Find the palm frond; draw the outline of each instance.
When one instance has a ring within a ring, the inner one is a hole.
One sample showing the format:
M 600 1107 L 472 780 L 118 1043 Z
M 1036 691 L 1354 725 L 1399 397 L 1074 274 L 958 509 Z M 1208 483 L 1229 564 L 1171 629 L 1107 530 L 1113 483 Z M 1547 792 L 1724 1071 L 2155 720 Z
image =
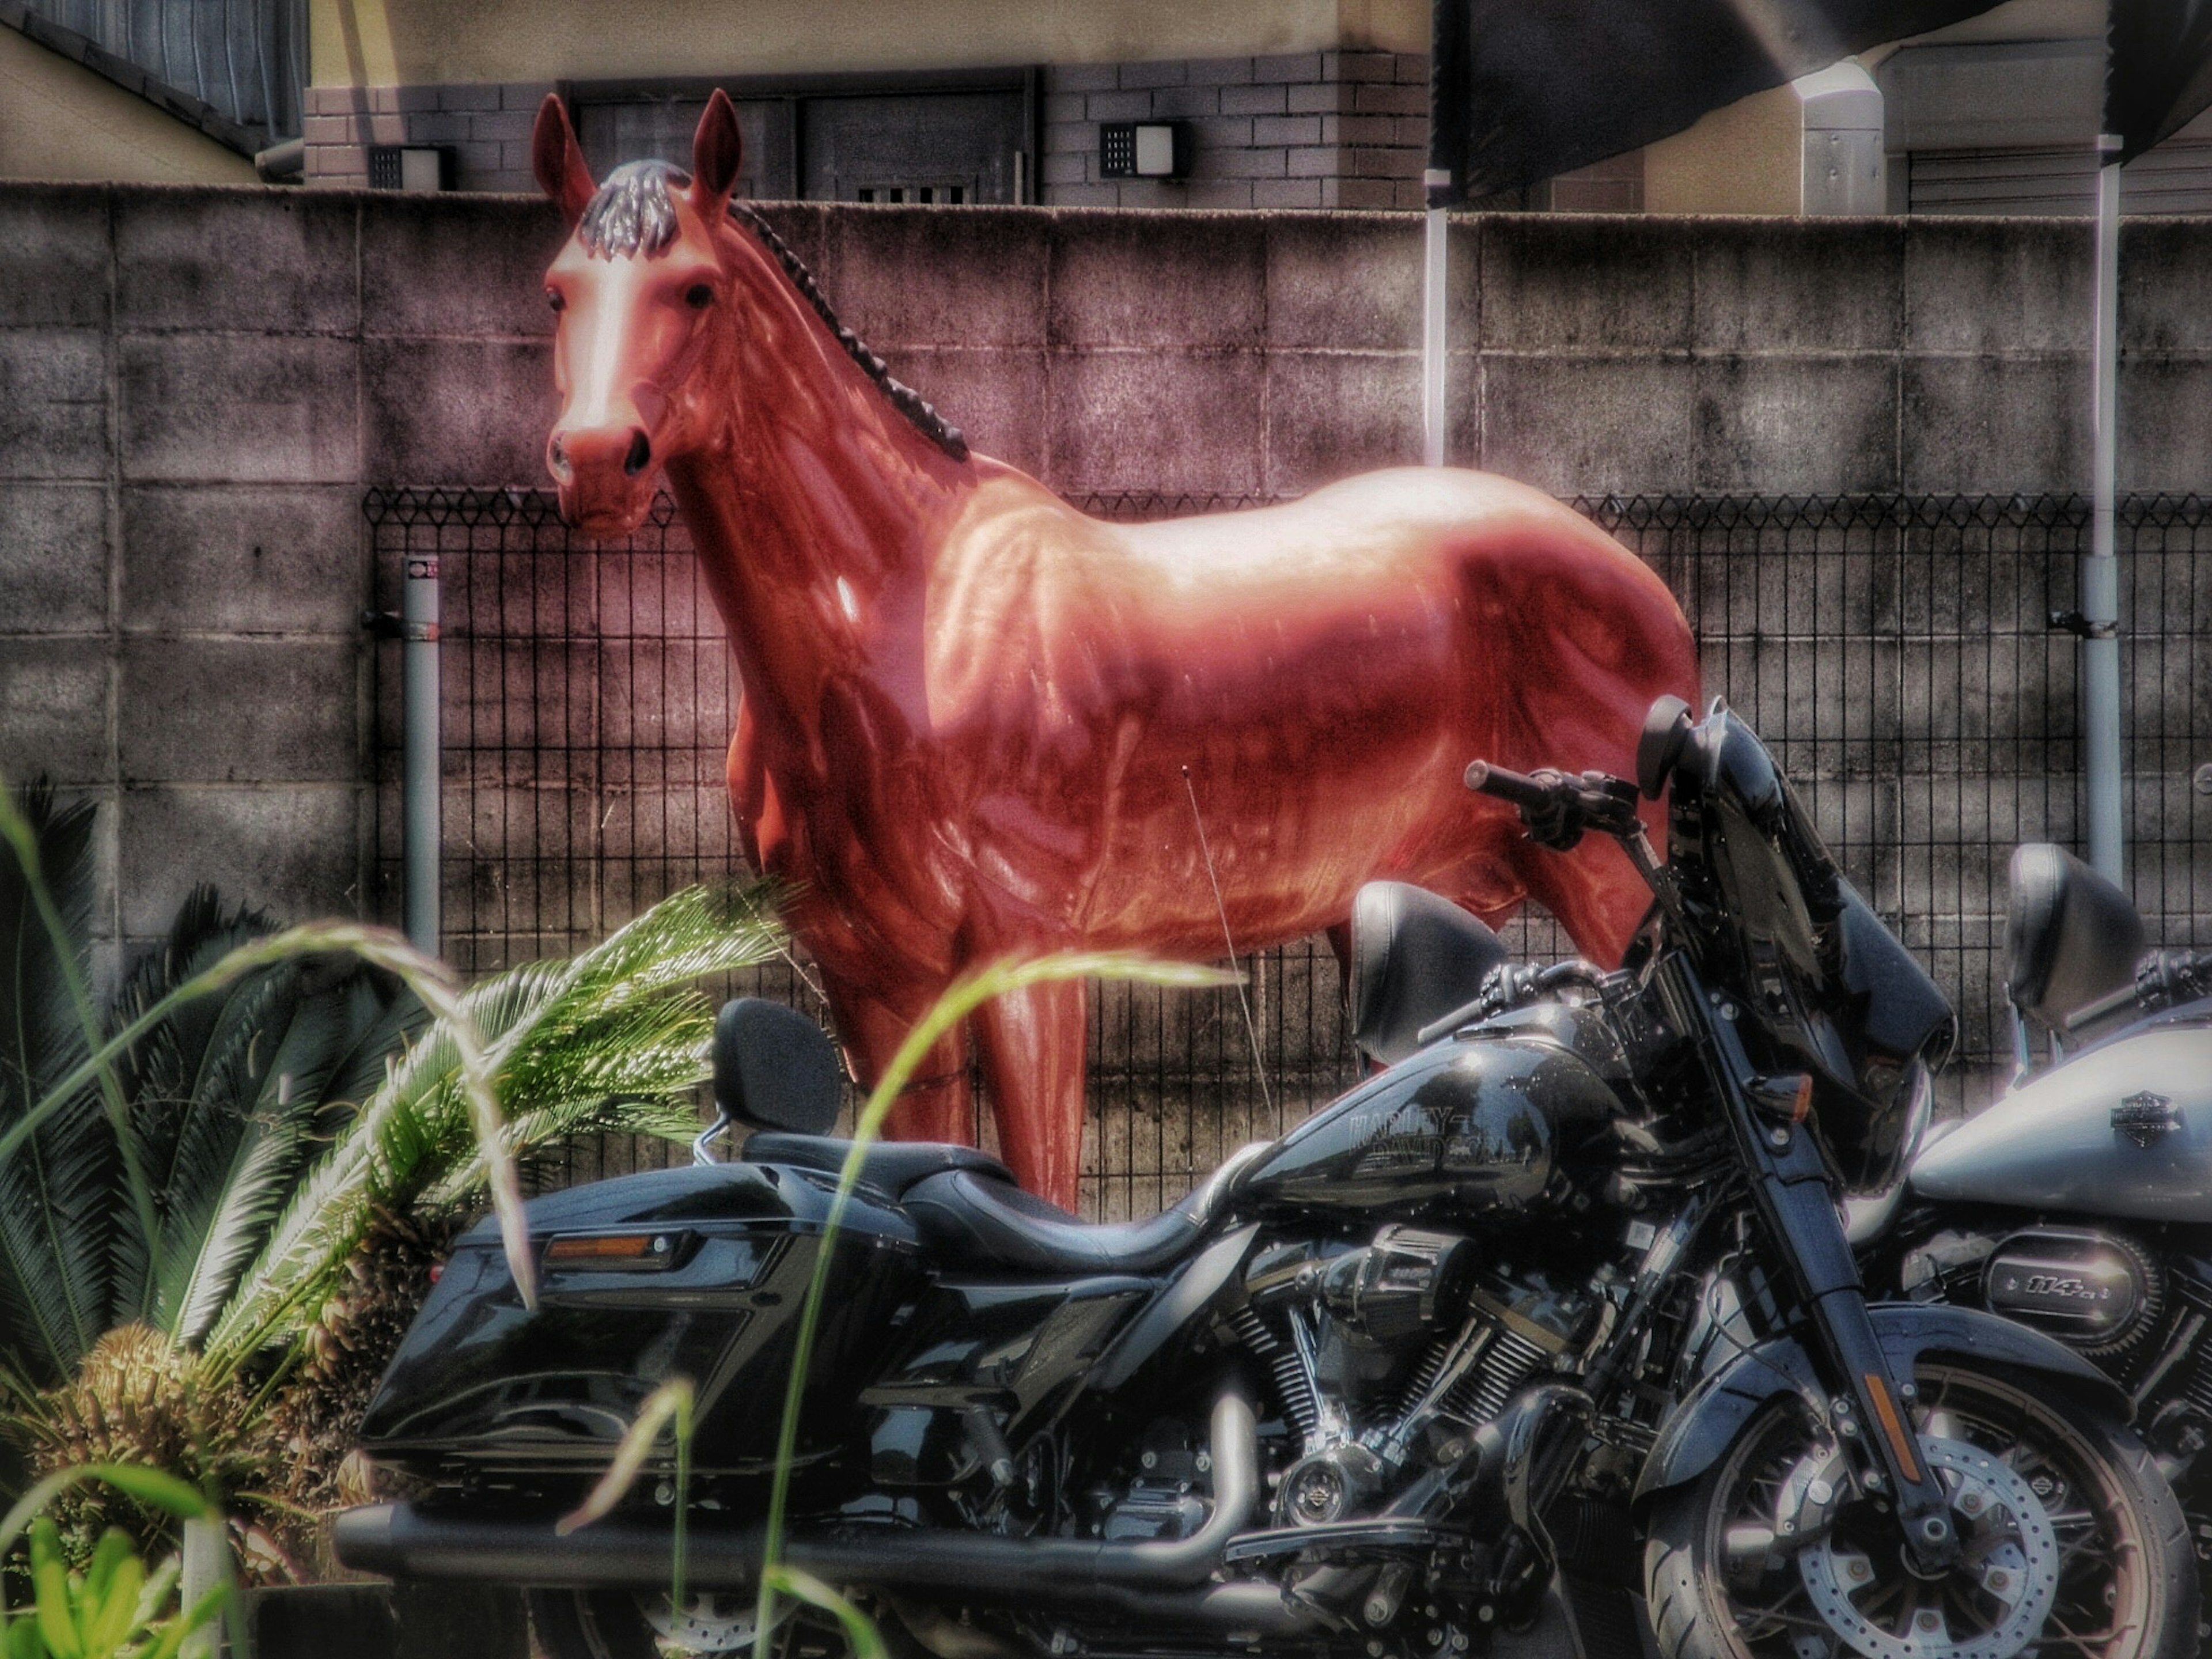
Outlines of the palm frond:
M 33 1381 L 50 1384 L 64 1377 L 104 1330 L 108 1279 L 107 1247 L 122 1187 L 121 1152 L 95 1084 L 89 1081 L 0 1161 L 0 1346 Z M 4 803 L 11 834 L 0 854 L 0 1131 L 21 1122 L 55 1085 L 82 1067 L 95 1041 L 71 987 L 86 979 L 94 886 L 91 804 L 56 808 L 51 790 L 37 786 Z M 66 941 L 57 940 L 40 908 L 33 880 L 42 881 Z
M 143 1279 L 118 1282 L 118 1323 L 137 1319 L 165 1330 L 212 1217 L 229 1201 L 242 1169 L 264 1160 L 268 1148 L 301 1139 L 297 1103 L 273 1115 L 264 1098 L 272 1032 L 283 1030 L 296 1010 L 296 979 L 280 968 L 249 976 L 220 996 L 221 1013 L 178 1093 L 145 1096 L 134 1103 L 133 1122 L 161 1126 L 167 1152 L 155 1190 L 158 1233 L 145 1243 Z
M 570 1136 L 614 1131 L 686 1142 L 701 1127 L 690 1097 L 707 1075 L 714 1011 L 697 993 L 679 993 L 611 1009 L 603 1018 L 583 1023 L 557 1043 L 526 1050 L 511 1068 L 507 1145 L 515 1158 L 526 1158 Z M 482 1155 L 467 1148 L 447 1176 L 428 1187 L 424 1198 L 433 1206 L 463 1202 L 483 1179 Z
M 236 1288 L 240 1277 L 261 1249 L 309 1162 L 356 1109 L 367 1090 L 348 1096 L 335 1092 L 334 1085 L 359 1081 L 360 1057 L 371 1042 L 396 1042 L 416 1004 L 389 986 L 368 982 L 367 994 L 356 994 L 370 976 L 352 969 L 335 983 L 317 984 L 312 969 L 292 976 L 299 994 L 286 1024 L 248 1073 L 254 1094 L 244 1105 L 245 1125 L 216 1188 L 220 1200 L 184 1229 L 174 1216 L 163 1255 L 169 1263 L 153 1314 L 176 1340 L 191 1344 L 204 1334 Z
M 460 998 L 499 1073 L 505 1145 L 518 1152 L 589 1127 L 674 1135 L 690 1120 L 686 1095 L 703 1074 L 712 1017 L 702 997 L 668 994 L 687 981 L 750 966 L 777 952 L 783 939 L 772 919 L 773 890 L 763 886 L 720 895 L 696 888 L 672 896 L 602 942 L 567 960 L 527 964 L 477 984 Z M 337 1142 L 313 1162 L 229 1303 L 207 1331 L 205 1351 L 218 1369 L 240 1365 L 256 1350 L 293 1332 L 305 1310 L 319 1304 L 350 1251 L 368 1232 L 375 1208 L 444 1202 L 474 1190 L 483 1170 L 455 1073 L 459 1057 L 450 1034 L 434 1023 L 410 1045 Z
M 215 1036 L 234 1000 L 230 995 L 213 995 L 185 1001 L 125 1050 L 117 1065 L 131 1102 L 131 1135 L 155 1198 L 153 1231 L 125 1220 L 113 1235 L 112 1322 L 141 1317 L 151 1304 L 164 1215 L 176 1207 L 176 1191 L 210 1158 L 209 1137 L 228 1139 L 237 1133 L 236 1115 L 192 1109 L 213 1048 L 219 1056 L 224 1050 Z M 127 1026 L 233 948 L 273 931 L 267 917 L 243 908 L 227 918 L 216 890 L 204 885 L 193 889 L 180 907 L 161 945 L 140 959 L 126 977 L 110 1011 L 111 1027 Z M 267 991 L 270 978 L 257 975 L 233 990 Z
M 132 1136 L 155 1193 L 153 1233 L 125 1222 L 116 1235 L 113 1322 L 146 1322 L 176 1341 L 191 1341 L 207 1327 L 263 1243 L 321 1139 L 331 1136 L 383 1075 L 380 1056 L 422 1012 L 390 979 L 341 954 L 308 954 L 263 966 L 216 990 L 178 1001 L 126 1051 L 120 1068 L 129 1083 Z M 186 898 L 162 947 L 138 963 L 116 1002 L 116 1026 L 129 1026 L 238 947 L 267 938 L 276 927 L 264 914 L 242 908 L 228 914 L 214 890 L 203 886 Z

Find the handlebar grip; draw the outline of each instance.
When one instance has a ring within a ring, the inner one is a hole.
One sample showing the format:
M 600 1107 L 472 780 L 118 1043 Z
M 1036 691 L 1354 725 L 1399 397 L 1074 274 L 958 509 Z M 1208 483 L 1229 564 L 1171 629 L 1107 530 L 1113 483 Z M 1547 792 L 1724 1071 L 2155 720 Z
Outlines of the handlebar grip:
M 1478 759 L 1468 765 L 1463 776 L 1466 786 L 1470 791 L 1489 794 L 1522 807 L 1540 810 L 1552 805 L 1556 793 L 1538 780 Z
M 2071 1035 L 2124 1008 L 2132 1008 L 2138 1001 L 2138 993 L 2136 986 L 2131 983 L 2065 1015 L 2060 1022 L 2063 1030 Z

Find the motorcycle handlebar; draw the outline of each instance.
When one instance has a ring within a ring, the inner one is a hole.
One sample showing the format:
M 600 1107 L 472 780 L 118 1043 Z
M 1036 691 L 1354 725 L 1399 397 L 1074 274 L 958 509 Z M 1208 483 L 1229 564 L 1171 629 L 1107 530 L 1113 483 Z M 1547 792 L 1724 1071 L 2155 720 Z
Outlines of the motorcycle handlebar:
M 2133 981 L 2067 1014 L 2061 1022 L 2063 1030 L 2070 1036 L 2124 1009 L 2155 1012 L 2212 994 L 2212 952 L 2160 950 L 2143 958 Z
M 1472 792 L 1491 794 L 1520 806 L 1541 811 L 1559 797 L 1559 787 L 1567 781 L 1557 776 L 1550 782 L 1498 766 L 1480 759 L 1468 765 L 1464 775 L 1465 786 Z
M 1554 850 L 1565 851 L 1576 847 L 1586 829 L 1594 828 L 1617 838 L 1632 836 L 1637 829 L 1635 787 L 1603 773 L 1589 772 L 1575 776 L 1547 768 L 1532 775 L 1520 774 L 1480 759 L 1467 767 L 1463 778 L 1468 789 L 1507 801 L 1516 807 L 1531 839 Z

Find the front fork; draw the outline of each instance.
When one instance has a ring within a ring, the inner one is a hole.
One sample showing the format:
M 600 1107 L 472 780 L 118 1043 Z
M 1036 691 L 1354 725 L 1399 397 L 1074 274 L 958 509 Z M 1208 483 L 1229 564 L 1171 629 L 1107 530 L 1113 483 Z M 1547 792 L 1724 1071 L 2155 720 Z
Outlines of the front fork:
M 1684 1029 L 1709 1034 L 1711 1068 L 1750 1182 L 1751 1197 L 1770 1237 L 1778 1244 L 1815 1334 L 1814 1347 L 1832 1393 L 1827 1407 L 1835 1431 L 1869 1492 L 1892 1501 L 1909 1561 L 1922 1574 L 1938 1575 L 1956 1563 L 1959 1547 L 1947 1492 L 1923 1460 L 1909 1413 L 1917 1392 L 1911 1377 L 1895 1378 L 1868 1315 L 1865 1293 L 1836 1203 L 1833 1184 L 1805 1120 L 1810 1096 L 1810 1078 L 1761 1079 L 1748 1061 L 1735 1024 L 1741 1012 L 1728 994 L 1708 991 L 1692 965 L 1677 955 L 1661 967 Z

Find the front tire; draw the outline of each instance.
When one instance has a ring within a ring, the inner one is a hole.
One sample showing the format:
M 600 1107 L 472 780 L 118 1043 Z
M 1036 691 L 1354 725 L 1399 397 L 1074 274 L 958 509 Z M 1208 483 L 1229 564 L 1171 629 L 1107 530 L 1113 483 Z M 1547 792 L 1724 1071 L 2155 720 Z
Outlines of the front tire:
M 2094 1659 L 2185 1659 L 2197 1653 L 2197 1567 L 2182 1510 L 2141 1443 L 2118 1422 L 2043 1382 L 1926 1362 L 1917 1371 L 1916 1426 L 1928 1466 L 1942 1473 L 1966 1552 L 1961 1567 L 1937 1583 L 1906 1572 L 1889 1522 L 1856 1488 L 1825 1429 L 1795 1395 L 1772 1401 L 1701 1477 L 1657 1496 L 1648 1517 L 1645 1572 L 1648 1613 L 1662 1659 L 1910 1659 L 1927 1654 L 2005 1659 L 2027 1652 Z

